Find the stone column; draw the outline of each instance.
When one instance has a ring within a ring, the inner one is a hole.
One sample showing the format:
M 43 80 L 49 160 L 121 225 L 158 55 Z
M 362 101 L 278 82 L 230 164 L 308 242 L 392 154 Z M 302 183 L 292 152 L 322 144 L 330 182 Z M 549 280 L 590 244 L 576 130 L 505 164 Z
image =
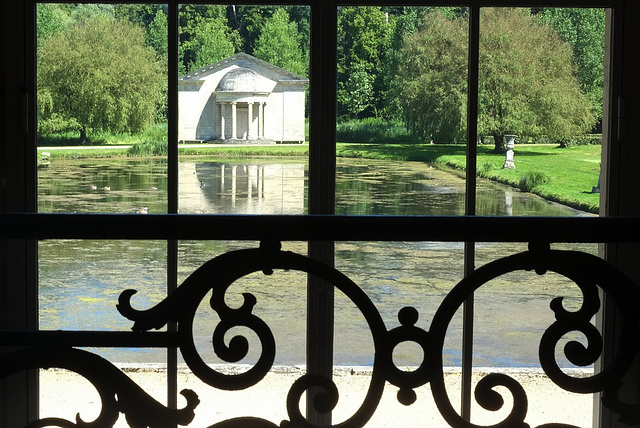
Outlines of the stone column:
M 236 127 L 237 129 L 236 118 L 236 101 L 232 102 L 231 101 L 232 113 L 231 123 L 232 127 L 232 134 L 231 139 L 235 140 L 236 138 L 237 140 L 237 134 Z
M 260 139 L 264 139 L 264 107 L 266 103 L 261 101 L 258 105 L 259 110 L 258 111 L 258 138 Z
M 248 108 L 247 110 L 248 112 L 247 117 L 248 115 L 247 126 L 247 140 L 250 140 L 254 138 L 253 131 L 253 126 L 252 122 L 253 114 L 253 104 L 252 102 L 248 102 Z
M 222 102 L 220 104 L 220 112 L 221 116 L 220 121 L 220 140 L 225 140 L 225 115 L 226 111 L 225 104 L 226 103 Z

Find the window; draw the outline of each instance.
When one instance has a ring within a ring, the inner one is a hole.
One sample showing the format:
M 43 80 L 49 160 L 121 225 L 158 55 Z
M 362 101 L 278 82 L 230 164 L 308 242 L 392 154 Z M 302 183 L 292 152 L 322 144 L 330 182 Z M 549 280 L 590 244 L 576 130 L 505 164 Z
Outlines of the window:
M 311 23 L 309 89 L 309 141 L 308 204 L 305 212 L 316 214 L 334 213 L 340 209 L 340 202 L 351 198 L 349 181 L 339 182 L 334 179 L 334 171 L 343 172 L 347 178 L 349 172 L 336 165 L 335 150 L 335 124 L 338 111 L 333 108 L 341 95 L 336 89 L 334 69 L 338 74 L 337 61 L 334 48 L 337 44 L 335 39 L 341 14 L 346 8 L 320 2 L 302 6 L 310 9 Z M 168 122 L 167 133 L 169 142 L 165 165 L 167 170 L 166 179 L 151 166 L 151 176 L 157 176 L 162 184 L 137 181 L 138 191 L 143 190 L 146 199 L 139 203 L 137 199 L 129 201 L 132 205 L 127 212 L 147 208 L 154 212 L 153 204 L 162 207 L 165 202 L 155 188 L 166 190 L 166 209 L 160 208 L 160 212 L 176 213 L 179 209 L 183 214 L 179 197 L 182 191 L 181 186 L 204 184 L 206 188 L 212 182 L 202 181 L 182 182 L 181 178 L 191 172 L 189 179 L 193 179 L 193 175 L 197 176 L 199 167 L 220 184 L 226 176 L 228 166 L 233 181 L 235 167 L 235 186 L 231 186 L 230 199 L 240 184 L 240 180 L 246 180 L 246 193 L 259 191 L 259 187 L 253 187 L 253 181 L 267 178 L 260 165 L 210 165 L 193 166 L 194 170 L 190 170 L 180 163 L 178 154 L 179 124 L 179 93 L 170 89 L 180 88 L 179 67 L 176 61 L 170 60 L 167 67 L 168 72 L 167 111 Z M 479 96 L 478 80 L 473 77 L 482 73 L 482 67 L 487 65 L 477 60 L 483 56 L 478 42 L 483 38 L 483 17 L 481 11 L 483 2 L 468 4 L 468 25 L 470 29 L 469 49 L 469 95 L 470 113 L 465 116 L 467 130 L 465 137 L 467 141 L 475 141 L 479 131 L 473 106 L 478 102 L 473 98 Z M 153 266 L 152 273 L 161 276 L 167 271 L 167 286 L 170 290 L 177 284 L 180 270 L 180 256 L 190 254 L 194 247 L 188 242 L 179 242 L 172 240 L 138 241 L 141 245 L 127 248 L 128 244 L 124 241 L 106 245 L 123 245 L 117 251 L 135 255 L 126 259 L 142 259 L 155 252 L 168 254 L 166 265 Z M 229 126 L 232 140 L 234 130 L 243 129 L 246 133 L 245 137 L 255 136 L 260 137 L 265 111 L 260 101 L 239 101 L 247 105 L 239 107 L 230 100 L 221 100 L 213 109 L 214 118 L 213 122 L 223 128 Z M 320 258 L 329 263 L 333 263 L 334 253 L 339 254 L 336 263 L 340 265 L 342 256 L 352 256 L 348 243 L 339 243 L 335 244 L 322 242 L 311 242 L 309 246 L 309 255 Z M 177 29 L 175 24 L 187 6 L 182 9 L 172 2 L 167 5 L 155 5 L 156 11 L 166 10 L 168 19 L 168 57 L 175 59 L 180 45 L 172 41 L 177 39 Z M 318 309 L 320 314 L 329 314 L 329 320 L 325 325 L 331 330 L 333 326 L 331 311 L 329 307 L 333 306 L 333 297 L 320 294 L 310 297 L 310 304 Z M 454 250 L 466 256 L 466 273 L 471 272 L 475 263 L 475 258 L 482 260 L 482 249 L 475 253 L 473 243 L 469 243 L 464 246 L 460 243 Z M 34 211 L 30 201 L 35 200 L 35 186 L 31 179 L 36 175 L 27 173 L 22 175 L 26 190 L 27 200 L 16 206 L 23 206 L 17 211 Z M 46 204 L 54 200 L 67 203 L 74 195 L 66 195 L 62 198 L 57 198 L 55 187 L 59 184 L 50 179 L 39 184 L 40 188 L 50 188 L 46 197 L 39 197 L 39 203 Z M 464 198 L 465 215 L 482 214 L 483 206 L 475 201 L 475 192 L 466 191 Z M 308 363 L 310 367 L 316 366 L 319 371 L 331 369 L 332 355 L 311 354 Z M 96 191 L 96 198 L 113 198 L 114 190 L 108 183 L 101 186 L 91 183 L 84 183 L 85 191 Z M 621 214 L 626 213 L 623 202 L 618 202 L 622 197 L 614 190 L 611 199 L 615 205 L 605 208 L 606 214 Z M 604 6 L 616 11 L 621 7 L 617 2 L 607 2 L 595 5 L 587 1 L 580 3 L 571 1 L 567 6 L 576 7 Z M 611 166 L 621 159 L 621 149 L 613 144 L 604 158 Z M 475 145 L 471 144 L 466 148 L 470 152 L 466 166 L 467 170 L 482 169 L 482 165 L 475 165 L 476 161 Z M 130 172 L 124 171 L 115 172 L 102 168 L 96 175 L 101 180 L 118 180 L 117 175 Z M 56 246 L 56 241 L 47 241 L 39 247 L 39 260 L 46 260 L 47 246 Z M 479 187 L 475 179 L 475 174 L 467 174 L 467 189 L 475 189 Z M 608 184 L 617 188 L 616 175 L 610 170 L 609 176 L 605 175 Z M 40 277 L 46 281 L 47 269 L 56 267 L 40 264 Z M 175 381 L 169 381 L 169 395 L 175 397 Z M 311 337 L 309 342 L 323 347 L 323 339 Z M 22 154 L 22 158 L 34 160 L 36 154 L 32 151 Z M 606 133 L 615 128 L 614 124 L 607 128 L 607 119 L 605 114 L 603 129 Z M 518 2 L 505 2 L 502 6 L 529 6 Z M 202 205 L 191 208 L 185 205 L 187 212 L 198 213 Z M 177 356 L 173 354 L 169 361 L 169 366 L 175 366 Z M 619 89 L 618 79 L 610 83 L 614 91 Z M 34 58 L 27 58 L 27 76 L 32 72 L 28 69 Z M 281 167 L 279 176 L 284 180 L 286 167 Z M 86 173 L 95 174 L 90 165 L 85 165 Z M 29 273 L 28 278 L 33 281 L 34 273 L 33 269 L 26 269 Z M 72 254 L 68 256 L 82 264 L 83 260 Z M 20 172 L 19 167 L 15 167 L 10 171 L 19 176 Z M 34 296 L 29 296 L 26 300 L 34 304 Z M 46 205 L 39 205 L 39 211 L 47 210 Z M 227 117 L 228 110 L 235 111 L 235 122 L 232 113 Z M 617 111 L 616 106 L 604 111 Z M 357 189 L 357 196 L 362 196 L 361 189 Z M 81 229 L 87 230 L 87 225 L 80 225 Z M 238 168 L 243 169 L 243 174 L 238 174 Z M 215 251 L 221 250 L 212 243 Z M 625 184 L 620 184 L 620 188 L 626 189 Z M 3 80 L 10 74 L 2 74 Z M 159 289 L 157 294 L 161 295 L 164 291 Z M 314 357 L 319 357 L 319 361 L 312 361 Z M 63 178 L 56 174 L 56 180 Z M 54 205 L 48 205 L 52 212 Z M 330 330 L 325 336 L 332 336 Z M 429 2 L 424 2 L 424 6 L 429 6 Z M 126 200 L 126 195 L 118 196 Z M 85 240 L 78 244 L 84 246 Z M 27 41 L 33 36 L 28 34 Z M 349 200 L 357 205 L 358 201 Z M 505 209 L 509 204 L 505 200 Z M 100 245 L 105 245 L 104 241 L 100 241 Z M 250 128 L 253 121 L 255 128 Z M 31 254 L 26 249 L 24 254 Z M 605 100 L 610 96 L 606 93 Z M 284 190 L 283 184 L 280 189 Z

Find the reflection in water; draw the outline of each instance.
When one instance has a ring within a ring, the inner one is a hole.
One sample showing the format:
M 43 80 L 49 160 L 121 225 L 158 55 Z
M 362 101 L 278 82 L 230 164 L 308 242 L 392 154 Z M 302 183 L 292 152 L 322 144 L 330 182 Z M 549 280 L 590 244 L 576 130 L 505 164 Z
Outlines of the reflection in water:
M 230 214 L 304 214 L 305 163 L 287 164 L 235 164 L 210 162 L 202 163 L 181 162 L 180 166 L 179 183 L 180 213 Z

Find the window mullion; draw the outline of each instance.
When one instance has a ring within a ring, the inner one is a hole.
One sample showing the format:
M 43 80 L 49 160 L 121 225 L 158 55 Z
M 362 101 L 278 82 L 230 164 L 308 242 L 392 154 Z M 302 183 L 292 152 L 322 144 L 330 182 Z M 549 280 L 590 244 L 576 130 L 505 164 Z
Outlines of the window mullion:
M 168 3 L 168 47 L 167 81 L 168 89 L 168 110 L 167 114 L 168 132 L 168 204 L 167 209 L 169 214 L 178 214 L 178 85 L 178 4 L 175 0 Z M 177 409 L 177 348 L 167 348 L 167 399 L 168 407 Z M 177 289 L 178 263 L 178 240 L 168 240 L 167 245 L 167 293 L 170 294 Z M 169 331 L 177 331 L 176 323 L 170 322 L 167 327 Z
M 309 214 L 331 214 L 335 213 L 336 94 L 337 59 L 336 55 L 337 39 L 337 9 L 334 1 L 326 0 L 318 0 L 311 4 L 311 25 L 309 127 Z M 333 285 L 309 275 L 308 280 L 307 309 L 307 372 L 331 378 L 333 369 L 334 293 Z M 326 241 L 309 242 L 309 256 L 333 267 L 334 261 L 334 243 Z M 331 424 L 331 413 L 318 413 L 313 406 L 314 390 L 307 394 L 307 418 L 311 423 L 321 425 Z
M 479 17 L 480 7 L 476 4 L 470 6 L 469 12 L 467 98 L 466 179 L 465 206 L 465 215 L 476 215 L 476 181 L 477 147 L 478 90 L 479 66 L 479 28 L 480 24 Z M 470 420 L 471 416 L 473 351 L 473 339 L 474 297 L 472 293 L 464 303 L 463 308 L 462 369 L 461 400 L 461 414 L 464 419 Z M 464 276 L 471 274 L 475 267 L 475 242 L 465 242 L 464 253 Z

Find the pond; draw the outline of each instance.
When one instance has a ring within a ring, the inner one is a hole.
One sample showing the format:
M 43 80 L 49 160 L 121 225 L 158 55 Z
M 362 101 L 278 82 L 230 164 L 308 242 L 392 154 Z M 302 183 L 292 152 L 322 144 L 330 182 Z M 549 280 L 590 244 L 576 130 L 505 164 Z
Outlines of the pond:
M 107 241 L 51 240 L 39 244 L 40 328 L 49 329 L 129 330 L 132 324 L 119 315 L 114 308 L 121 290 L 132 288 L 140 291 L 131 299 L 135 308 L 144 309 L 160 301 L 166 293 L 166 243 L 162 241 Z M 415 306 L 420 314 L 418 325 L 428 330 L 429 322 L 443 298 L 463 277 L 463 243 L 405 242 L 337 242 L 336 247 L 336 266 L 363 288 L 380 311 L 389 329 L 398 326 L 397 311 L 404 306 Z M 188 160 L 179 163 L 179 208 L 181 213 L 302 214 L 307 212 L 307 159 L 289 158 L 263 158 L 228 161 Z M 554 320 L 548 305 L 552 297 L 567 296 L 568 305 L 579 305 L 579 289 L 561 278 L 525 272 L 495 280 L 476 294 L 474 363 L 479 366 L 537 366 L 537 343 L 543 330 Z M 165 213 L 167 204 L 166 163 L 162 160 L 103 160 L 53 160 L 49 166 L 39 170 L 39 212 Z M 338 214 L 421 215 L 461 215 L 464 211 L 464 180 L 459 172 L 442 170 L 421 163 L 338 159 L 336 201 Z M 239 304 L 242 291 L 257 296 L 255 312 L 269 324 L 275 335 L 278 348 L 276 364 L 300 364 L 304 362 L 306 276 L 293 272 L 277 272 L 273 276 L 252 275 L 232 286 L 227 297 L 230 305 Z M 573 216 L 586 214 L 486 180 L 479 180 L 477 213 L 481 215 L 517 215 Z M 373 359 L 372 344 L 364 319 L 340 292 L 336 297 L 335 358 L 336 365 L 370 365 Z M 256 242 L 181 241 L 178 248 L 179 282 L 206 261 L 229 250 L 257 246 Z M 205 300 L 200 307 L 195 329 L 196 343 L 211 363 L 217 362 L 211 350 L 211 335 L 217 319 Z M 114 362 L 160 362 L 166 358 L 161 350 L 98 350 Z M 476 252 L 476 266 L 527 248 L 524 244 L 479 243 Z M 461 317 L 457 317 L 450 327 L 445 354 L 445 365 L 460 365 Z M 397 364 L 418 364 L 409 345 L 396 350 Z M 306 243 L 285 242 L 284 248 L 305 254 Z M 595 245 L 580 245 L 577 249 L 594 253 Z M 255 351 L 246 361 L 256 357 Z

